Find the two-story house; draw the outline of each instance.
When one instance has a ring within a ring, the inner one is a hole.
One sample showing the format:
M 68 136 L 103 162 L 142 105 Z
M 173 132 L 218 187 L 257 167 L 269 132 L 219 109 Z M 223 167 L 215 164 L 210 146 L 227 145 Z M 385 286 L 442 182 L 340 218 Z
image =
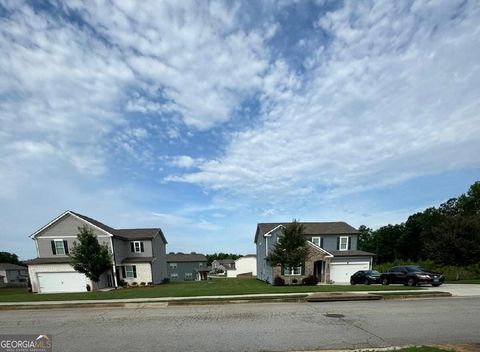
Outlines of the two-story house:
M 349 282 L 350 276 L 359 270 L 370 270 L 372 266 L 373 253 L 357 250 L 357 246 L 359 233 L 356 229 L 344 222 L 301 222 L 304 227 L 304 234 L 307 240 L 309 251 L 308 259 L 302 266 L 290 268 L 272 267 L 266 258 L 283 232 L 283 228 L 289 223 L 258 223 L 254 243 L 256 244 L 257 256 L 257 278 L 264 281 L 271 283 L 277 275 L 285 279 L 285 283 L 300 283 L 303 278 L 314 275 L 323 283 L 333 282 L 340 283 Z
M 207 265 L 208 260 L 205 255 L 193 252 L 189 254 L 179 253 L 169 253 L 167 256 L 167 267 L 170 280 L 175 281 L 182 281 L 203 280 L 207 280 L 207 275 L 210 269 Z
M 222 259 L 218 260 L 214 260 L 212 263 L 212 271 L 218 273 L 222 273 L 227 274 L 225 273 L 229 270 L 235 270 L 235 260 L 233 259 Z
M 35 242 L 38 257 L 26 262 L 33 292 L 45 293 L 52 292 L 77 292 L 86 291 L 88 284 L 92 289 L 97 288 L 118 287 L 121 280 L 131 283 L 150 283 L 157 284 L 167 277 L 166 252 L 166 246 L 167 242 L 161 228 L 129 229 L 115 229 L 89 217 L 70 211 L 66 211 L 30 236 Z M 112 256 L 112 269 L 102 274 L 98 284 L 92 282 L 83 274 L 75 271 L 70 263 L 69 252 L 76 243 L 79 229 L 84 226 L 89 227 L 96 235 L 99 243 L 107 246 Z

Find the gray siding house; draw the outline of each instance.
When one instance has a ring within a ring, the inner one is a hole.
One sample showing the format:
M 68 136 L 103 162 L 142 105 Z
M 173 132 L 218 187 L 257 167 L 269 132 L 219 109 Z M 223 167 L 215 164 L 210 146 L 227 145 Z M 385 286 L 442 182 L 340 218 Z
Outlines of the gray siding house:
M 304 226 L 304 234 L 308 242 L 309 254 L 307 261 L 301 267 L 290 268 L 272 267 L 266 258 L 283 232 L 283 228 L 289 223 L 258 223 L 255 238 L 257 262 L 257 278 L 272 284 L 277 275 L 285 279 L 287 284 L 301 283 L 302 279 L 311 275 L 315 276 L 323 283 L 333 282 L 340 283 L 349 282 L 350 276 L 359 270 L 370 270 L 372 266 L 373 253 L 366 252 L 357 250 L 357 246 L 359 233 L 356 229 L 344 222 L 301 222 Z
M 93 288 L 119 287 L 121 280 L 130 283 L 160 283 L 167 277 L 166 254 L 166 246 L 167 242 L 161 229 L 157 228 L 114 229 L 96 220 L 72 211 L 66 211 L 30 236 L 36 244 L 38 258 L 24 262 L 28 265 L 28 272 L 33 292 L 45 293 L 52 292 L 78 292 L 86 290 L 87 285 Z M 92 282 L 83 274 L 76 272 L 70 264 L 69 252 L 76 242 L 79 227 L 88 226 L 95 234 L 99 242 L 107 246 L 112 256 L 112 269 L 102 274 L 98 284 Z
M 177 253 L 169 253 L 167 256 L 167 265 L 169 278 L 173 281 L 182 281 L 205 280 L 207 279 L 207 275 L 210 269 L 207 265 L 208 260 L 205 255 L 192 252 L 191 254 Z
M 7 286 L 16 287 L 27 287 L 28 271 L 27 267 L 9 263 L 0 263 L 0 287 L 9 287 Z

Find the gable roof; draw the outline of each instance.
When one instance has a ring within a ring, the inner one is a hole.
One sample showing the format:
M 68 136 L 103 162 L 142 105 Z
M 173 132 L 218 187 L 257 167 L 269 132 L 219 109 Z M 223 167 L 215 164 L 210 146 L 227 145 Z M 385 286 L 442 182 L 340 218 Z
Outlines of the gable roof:
M 350 225 L 344 222 L 298 222 L 304 226 L 304 235 L 313 235 L 348 234 L 357 234 L 360 232 Z M 255 244 L 257 241 L 258 235 L 260 234 L 264 236 L 276 228 L 280 226 L 286 226 L 292 222 L 282 222 L 280 223 L 258 223 L 255 238 Z
M 208 261 L 205 255 L 201 254 L 186 254 L 178 253 L 176 254 L 167 254 L 166 259 L 167 262 L 206 262 Z
M 35 232 L 31 237 L 35 237 L 39 233 L 53 224 L 65 216 L 70 214 L 96 227 L 110 235 L 116 238 L 123 240 L 131 240 L 152 239 L 159 234 L 166 245 L 167 242 L 165 236 L 160 228 L 145 228 L 123 229 L 115 229 L 99 221 L 84 215 L 68 210 Z

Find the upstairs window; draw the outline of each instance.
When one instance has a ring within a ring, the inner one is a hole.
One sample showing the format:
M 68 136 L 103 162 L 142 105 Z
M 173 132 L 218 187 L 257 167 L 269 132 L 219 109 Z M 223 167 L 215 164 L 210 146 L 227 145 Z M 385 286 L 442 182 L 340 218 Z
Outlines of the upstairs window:
M 56 239 L 52 241 L 51 242 L 52 251 L 53 255 L 68 255 L 69 253 L 68 248 L 68 244 L 66 240 L 58 239 Z
M 322 241 L 321 237 L 312 237 L 311 242 L 316 245 L 320 247 L 322 247 Z
M 134 253 L 139 253 L 144 252 L 144 243 L 140 241 L 133 241 L 135 242 L 131 242 L 131 251 Z
M 349 249 L 349 237 L 347 236 L 340 236 L 339 239 L 339 250 L 341 251 L 345 251 Z
M 171 270 L 176 270 L 177 268 L 177 263 L 170 263 L 169 265 Z

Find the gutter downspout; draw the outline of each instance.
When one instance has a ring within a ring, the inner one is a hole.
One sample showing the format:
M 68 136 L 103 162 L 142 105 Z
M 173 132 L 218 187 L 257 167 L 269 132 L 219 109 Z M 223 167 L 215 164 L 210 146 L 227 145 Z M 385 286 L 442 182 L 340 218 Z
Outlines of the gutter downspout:
M 113 243 L 113 237 L 114 236 L 110 237 L 110 242 L 112 250 L 113 264 L 113 277 L 114 287 L 117 288 L 118 288 L 117 278 L 116 274 L 116 270 L 115 253 Z

